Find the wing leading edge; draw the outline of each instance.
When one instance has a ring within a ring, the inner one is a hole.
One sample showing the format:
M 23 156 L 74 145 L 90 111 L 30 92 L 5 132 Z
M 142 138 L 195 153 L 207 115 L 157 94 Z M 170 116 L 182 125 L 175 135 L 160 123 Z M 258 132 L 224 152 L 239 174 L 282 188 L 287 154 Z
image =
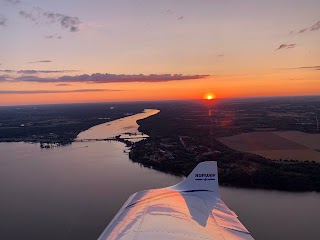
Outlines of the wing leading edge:
M 218 182 L 218 175 L 217 162 L 203 162 L 198 165 L 185 180 L 178 184 L 171 187 L 159 189 L 142 191 L 134 194 L 130 197 L 98 239 L 100 240 L 109 239 L 179 239 L 183 240 L 190 239 L 235 240 L 254 240 L 249 232 L 241 223 L 238 219 L 236 214 L 228 208 L 220 198 Z

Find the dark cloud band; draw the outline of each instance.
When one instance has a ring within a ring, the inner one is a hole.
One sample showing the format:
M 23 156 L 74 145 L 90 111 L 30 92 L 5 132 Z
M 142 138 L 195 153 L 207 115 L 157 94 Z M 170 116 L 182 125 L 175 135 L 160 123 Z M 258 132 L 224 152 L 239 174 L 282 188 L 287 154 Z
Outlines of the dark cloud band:
M 197 75 L 165 74 L 159 75 L 155 74 L 145 75 L 141 74 L 137 75 L 113 74 L 108 74 L 94 73 L 96 74 L 88 75 L 86 74 L 74 76 L 64 76 L 57 78 L 42 78 L 35 76 L 23 76 L 15 78 L 14 81 L 28 82 L 49 83 L 72 83 L 74 82 L 93 83 L 97 84 L 102 83 L 109 83 L 132 82 L 160 82 L 177 81 L 190 80 L 203 79 L 209 77 L 209 75 Z

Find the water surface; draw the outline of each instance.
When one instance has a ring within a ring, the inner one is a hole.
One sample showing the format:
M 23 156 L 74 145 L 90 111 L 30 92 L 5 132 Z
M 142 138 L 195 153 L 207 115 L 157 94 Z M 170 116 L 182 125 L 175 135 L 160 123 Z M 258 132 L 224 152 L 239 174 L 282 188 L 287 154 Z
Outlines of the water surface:
M 129 138 L 130 137 L 127 133 L 131 133 L 133 138 L 147 136 L 139 132 L 138 129 L 139 125 L 137 124 L 137 120 L 143 119 L 159 113 L 160 111 L 156 109 L 146 109 L 141 113 L 136 114 L 116 120 L 98 125 L 80 133 L 77 137 L 78 140 L 85 139 L 103 139 L 113 137 L 119 135 L 123 137 Z

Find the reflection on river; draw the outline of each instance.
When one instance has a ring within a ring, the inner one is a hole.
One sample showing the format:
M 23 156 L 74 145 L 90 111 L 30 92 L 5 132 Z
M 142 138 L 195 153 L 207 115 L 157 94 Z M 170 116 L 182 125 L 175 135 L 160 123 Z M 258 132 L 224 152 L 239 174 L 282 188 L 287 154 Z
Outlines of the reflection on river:
M 138 131 L 139 126 L 136 121 L 142 119 L 143 119 L 156 114 L 161 111 L 154 109 L 145 109 L 144 112 L 109 122 L 98 125 L 80 133 L 77 137 L 78 140 L 85 139 L 103 139 L 113 137 L 119 135 L 122 137 L 129 138 L 128 134 L 125 133 L 131 133 L 132 137 L 137 138 L 146 136 Z
M 146 168 L 130 161 L 124 151 L 128 149 L 121 142 L 78 142 L 69 146 L 53 149 L 41 149 L 38 144 L 14 143 L 0 143 L 0 189 L 1 193 L 0 206 L 0 239 L 96 239 L 122 205 L 132 193 L 145 189 L 158 188 L 172 185 L 182 180 L 181 178 Z M 250 190 L 227 188 L 221 188 L 222 196 L 227 205 L 239 215 L 240 219 L 256 239 L 266 240 L 273 239 L 320 239 L 320 230 L 318 226 L 318 218 L 320 214 L 320 194 L 314 193 L 290 193 L 256 190 Z M 94 127 L 78 136 L 84 138 L 93 138 L 114 136 L 126 132 L 137 132 L 137 126 L 134 122 L 141 117 L 147 117 L 147 115 L 134 116 L 101 125 L 108 125 L 107 132 L 99 124 L 99 131 Z

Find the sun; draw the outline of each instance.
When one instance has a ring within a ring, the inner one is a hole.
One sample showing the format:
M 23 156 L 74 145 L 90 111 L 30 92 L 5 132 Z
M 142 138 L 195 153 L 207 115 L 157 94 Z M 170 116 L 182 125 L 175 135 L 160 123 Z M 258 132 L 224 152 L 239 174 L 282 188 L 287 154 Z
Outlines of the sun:
M 213 93 L 210 93 L 206 94 L 204 98 L 207 100 L 212 100 L 216 98 L 214 94 Z

